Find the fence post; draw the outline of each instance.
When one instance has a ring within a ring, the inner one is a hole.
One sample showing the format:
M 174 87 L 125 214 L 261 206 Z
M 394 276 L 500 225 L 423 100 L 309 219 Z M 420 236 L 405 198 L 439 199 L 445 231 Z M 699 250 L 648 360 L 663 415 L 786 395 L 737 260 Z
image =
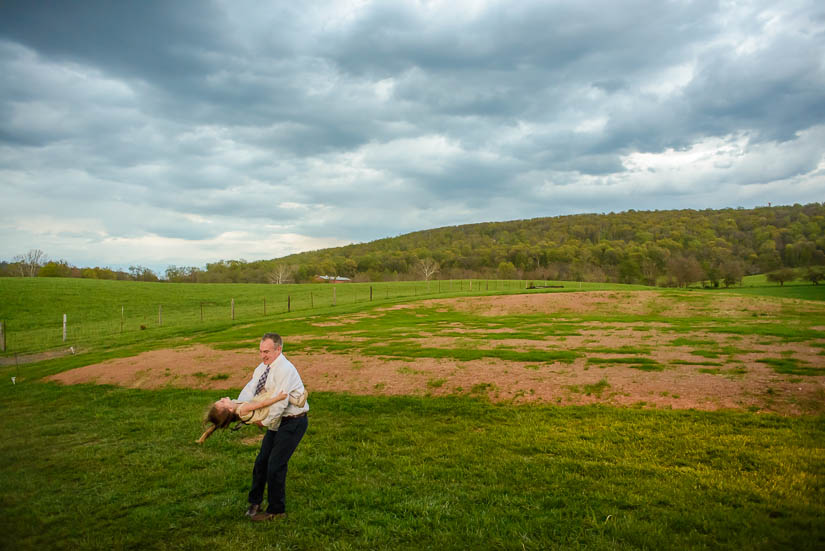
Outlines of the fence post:
M 203 319 L 203 302 L 200 302 L 200 320 L 202 323 Z
M 122 304 L 121 311 L 121 317 L 120 330 L 121 334 L 123 332 L 124 318 L 124 307 Z
M 6 334 L 5 327 L 5 321 L 0 321 L 0 351 L 5 352 L 6 350 L 6 341 L 5 332 Z
M 67 316 L 64 312 L 63 316 L 62 333 L 62 338 L 63 342 L 66 342 L 67 334 Z
M 373 299 L 373 288 L 374 287 L 370 286 L 370 301 L 374 300 Z
M 288 295 L 288 313 L 292 312 L 291 311 L 291 297 L 292 296 Z
M 333 287 L 333 306 L 336 306 L 336 289 L 337 288 Z
M 234 320 L 235 318 L 235 307 L 234 298 L 232 298 L 231 301 L 231 319 Z
M 158 310 L 158 323 L 159 327 L 162 327 L 162 305 L 159 305 Z
M 311 304 L 311 308 L 314 308 L 314 300 L 312 290 L 310 293 Z

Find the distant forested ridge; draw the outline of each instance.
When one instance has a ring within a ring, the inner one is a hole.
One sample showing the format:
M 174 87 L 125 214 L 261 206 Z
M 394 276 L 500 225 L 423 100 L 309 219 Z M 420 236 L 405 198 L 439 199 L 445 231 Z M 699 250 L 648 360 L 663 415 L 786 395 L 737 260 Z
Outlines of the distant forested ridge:
M 382 281 L 399 279 L 500 278 L 601 281 L 670 285 L 682 285 L 703 281 L 715 285 L 735 283 L 745 275 L 775 271 L 784 268 L 803 268 L 825 265 L 825 204 L 814 203 L 806 205 L 781 206 L 750 209 L 641 211 L 602 214 L 586 214 L 442 227 L 359 244 L 302 253 L 274 260 L 244 263 L 226 261 L 207 265 L 206 271 L 198 275 L 197 281 L 267 281 L 279 279 L 272 274 L 280 271 L 282 280 L 306 282 L 321 274 L 346 277 L 359 281 Z
M 678 286 L 699 282 L 714 286 L 735 284 L 745 275 L 773 272 L 792 280 L 790 273 L 821 273 L 825 264 L 825 204 L 763 207 L 751 209 L 639 211 L 602 214 L 586 214 L 442 227 L 364 243 L 303 253 L 266 261 L 226 260 L 206 265 L 206 269 L 170 266 L 164 275 L 168 281 L 216 282 L 308 282 L 320 275 L 345 277 L 358 281 L 478 278 L 597 281 Z

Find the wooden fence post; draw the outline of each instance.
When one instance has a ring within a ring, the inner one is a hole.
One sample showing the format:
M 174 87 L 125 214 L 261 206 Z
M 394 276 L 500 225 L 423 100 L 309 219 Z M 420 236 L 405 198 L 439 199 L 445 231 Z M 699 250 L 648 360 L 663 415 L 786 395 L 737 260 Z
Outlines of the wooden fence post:
M 232 298 L 231 301 L 231 319 L 234 320 L 235 318 L 235 307 L 234 298 Z
M 124 318 L 124 307 L 122 304 L 121 311 L 121 317 L 120 330 L 121 334 L 123 332 Z
M 291 297 L 292 296 L 288 295 L 288 313 L 292 312 L 291 311 Z
M 311 306 L 311 308 L 314 308 L 314 301 L 313 294 L 314 293 L 310 292 Z
M 0 321 L 0 351 L 5 352 L 6 350 L 6 328 L 5 321 Z
M 370 286 L 370 301 L 374 300 L 373 299 L 373 288 L 374 287 Z
M 64 312 L 63 316 L 62 333 L 62 338 L 63 342 L 65 342 L 67 337 L 67 316 Z

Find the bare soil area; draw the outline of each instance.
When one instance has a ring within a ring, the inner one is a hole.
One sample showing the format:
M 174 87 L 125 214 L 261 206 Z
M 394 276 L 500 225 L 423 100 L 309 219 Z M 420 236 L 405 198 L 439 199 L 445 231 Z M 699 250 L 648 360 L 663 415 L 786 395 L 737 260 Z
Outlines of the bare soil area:
M 508 339 L 506 330 L 491 347 L 505 345 L 523 349 L 560 348 L 592 348 L 592 352 L 570 363 L 540 364 L 487 358 L 473 361 L 423 358 L 414 361 L 353 354 L 290 354 L 289 341 L 297 342 L 301 335 L 286 336 L 286 356 L 296 365 L 310 391 L 330 391 L 360 394 L 409 395 L 466 394 L 484 396 L 496 402 L 546 402 L 563 405 L 602 403 L 625 406 L 711 410 L 724 409 L 746 409 L 791 415 L 825 413 L 825 376 L 782 375 L 758 360 L 768 357 L 793 357 L 810 365 L 823 366 L 822 348 L 808 343 L 778 343 L 769 338 L 702 333 L 686 335 L 656 330 L 655 326 L 644 332 L 634 330 L 633 325 L 591 323 L 581 324 L 580 336 L 549 337 L 543 342 Z M 83 367 L 49 377 L 64 384 L 92 383 L 144 388 L 178 387 L 224 390 L 229 394 L 238 393 L 259 361 L 256 348 L 239 351 L 215 350 L 201 344 L 188 347 L 154 351 Z M 463 309 L 491 315 L 549 311 L 578 313 L 609 309 L 637 315 L 674 307 L 665 303 L 658 293 L 605 292 L 436 299 L 428 302 L 443 304 L 444 308 Z M 623 346 L 649 348 L 648 358 L 667 367 L 661 371 L 645 371 L 619 363 L 591 363 L 588 358 L 619 359 L 624 357 L 604 350 Z M 782 305 L 775 302 L 725 296 L 713 304 L 714 315 L 751 316 Z M 678 337 L 700 340 L 736 349 L 713 361 L 696 354 L 696 346 L 675 346 L 670 343 Z M 446 348 L 462 346 L 462 339 L 430 336 L 425 344 Z M 339 316 L 325 324 L 348 324 L 348 316 Z M 680 303 L 676 308 L 691 308 Z

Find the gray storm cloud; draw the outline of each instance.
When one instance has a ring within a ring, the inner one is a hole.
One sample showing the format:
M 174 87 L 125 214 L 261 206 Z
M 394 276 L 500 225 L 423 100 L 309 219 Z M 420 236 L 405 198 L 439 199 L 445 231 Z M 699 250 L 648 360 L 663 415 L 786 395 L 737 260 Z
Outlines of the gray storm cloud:
M 825 10 L 813 1 L 729 3 L 711 2 L 334 2 L 305 5 L 247 2 L 6 2 L 0 5 L 0 180 L 7 197 L 2 206 L 0 258 L 8 259 L 32 247 L 85 266 L 135 262 L 162 269 L 164 262 L 199 265 L 222 258 L 273 258 L 302 250 L 364 241 L 442 225 L 630 209 L 709 208 L 820 201 L 825 197 L 825 62 Z

